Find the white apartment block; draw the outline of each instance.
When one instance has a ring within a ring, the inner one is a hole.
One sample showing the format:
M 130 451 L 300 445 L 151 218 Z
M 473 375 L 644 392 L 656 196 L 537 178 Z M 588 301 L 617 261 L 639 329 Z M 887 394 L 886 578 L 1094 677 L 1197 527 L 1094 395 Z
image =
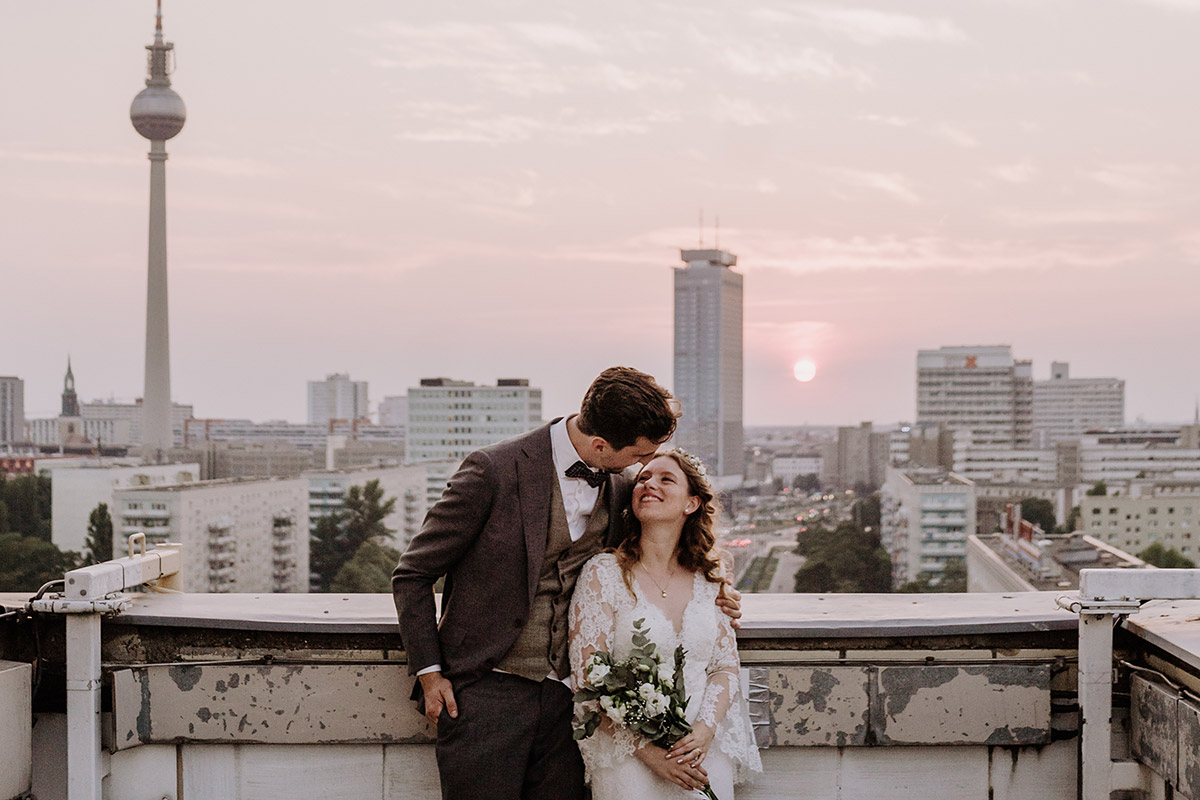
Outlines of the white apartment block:
M 189 483 L 200 479 L 200 465 L 196 463 L 153 465 L 107 463 L 99 459 L 73 459 L 60 461 L 39 459 L 37 467 L 51 478 L 52 543 L 61 550 L 83 551 L 86 542 L 89 517 L 98 504 L 105 503 L 116 525 L 115 495 L 118 491 L 131 488 L 154 487 Z M 124 536 L 116 536 L 117 542 L 124 541 Z
M 1033 423 L 1039 446 L 1047 447 L 1063 440 L 1076 438 L 1091 430 L 1117 428 L 1124 426 L 1125 406 L 1125 381 L 1115 378 L 1070 378 L 1068 362 L 1052 362 L 1051 379 L 1033 383 Z
M 1184 480 L 1200 478 L 1200 448 L 1182 446 L 1180 429 L 1173 429 L 1165 431 L 1145 430 L 1111 431 L 1080 436 L 1079 459 L 1079 482 L 1091 485 L 1098 481 L 1114 482 L 1137 479 L 1156 480 Z
M 308 502 L 308 481 L 303 478 L 284 479 L 207 481 L 163 487 L 119 489 L 115 493 L 114 534 L 119 542 L 132 533 L 144 532 L 150 544 L 168 541 L 181 544 L 183 557 L 182 588 L 185 592 L 231 593 L 308 592 L 309 531 L 305 521 Z
M 891 554 L 894 586 L 925 575 L 937 583 L 949 560 L 966 558 L 967 539 L 976 533 L 976 512 L 975 489 L 973 482 L 959 475 L 935 468 L 919 468 L 903 469 L 888 466 L 886 479 L 882 490 L 882 542 Z
M 806 454 L 804 455 L 776 455 L 772 461 L 772 473 L 775 478 L 782 481 L 784 487 L 790 487 L 797 476 L 804 475 L 812 475 L 821 476 L 824 469 L 824 458 L 818 454 Z
M 112 426 L 101 429 L 101 433 L 107 433 L 117 438 L 111 439 L 102 439 L 103 443 L 121 446 L 138 446 L 142 444 L 141 430 L 142 422 L 142 402 L 140 398 L 134 403 L 122 403 L 106 401 L 97 401 L 81 404 L 80 409 L 86 432 L 87 426 L 95 421 L 110 421 Z M 176 446 L 182 444 L 185 421 L 193 417 L 193 406 L 189 404 L 172 403 L 171 422 L 173 434 L 173 441 Z M 126 441 L 120 441 L 123 433 Z
M 309 381 L 307 385 L 307 420 L 310 425 L 326 425 L 332 420 L 344 420 L 365 419 L 369 416 L 368 399 L 368 386 L 366 381 L 352 381 L 347 374 L 331 374 L 321 381 Z
M 1111 485 L 1109 496 L 1084 496 L 1080 498 L 1080 529 L 1086 534 L 1135 555 L 1155 543 L 1174 549 L 1195 561 L 1200 561 L 1200 492 L 1189 494 L 1176 494 L 1169 491 L 1161 495 L 1131 496 L 1124 494 L 1114 496 Z
M 33 419 L 27 421 L 28 440 L 34 444 L 44 446 L 58 446 L 85 441 L 97 446 L 128 446 L 132 438 L 132 422 L 128 419 L 110 418 L 57 417 Z
M 448 459 L 459 461 L 474 450 L 524 433 L 542 424 L 542 389 L 530 386 L 527 379 L 499 379 L 496 386 L 477 386 L 473 383 L 442 378 L 428 378 L 420 380 L 420 386 L 408 389 L 407 460 L 411 462 Z
M 395 497 L 397 501 L 393 513 L 384 519 L 384 524 L 394 532 L 392 546 L 402 551 L 419 530 L 428 510 L 440 497 L 448 479 L 460 462 L 456 460 L 444 460 L 384 467 L 364 467 L 335 470 L 312 471 L 304 474 L 309 486 L 308 523 L 310 533 L 314 532 L 319 518 L 342 509 L 345 496 L 352 486 L 363 486 L 370 481 L 378 480 L 383 491 L 383 502 Z
M 185 429 L 184 447 L 195 447 L 207 442 L 278 443 L 289 444 L 304 450 L 325 450 L 329 436 L 354 440 L 403 444 L 405 440 L 404 425 L 373 425 L 361 420 L 347 420 L 322 424 L 300 424 L 281 421 L 273 421 L 258 423 L 242 419 L 197 419 L 188 420 Z
M 10 445 L 25 441 L 24 384 L 22 379 L 14 377 L 0 377 L 0 445 Z
M 974 443 L 968 432 L 960 431 L 954 434 L 954 472 L 973 481 L 981 481 L 1011 483 L 1024 482 L 1055 482 L 1058 478 L 1058 454 L 1054 448 L 1038 449 L 1022 449 L 980 446 Z
M 1032 363 L 1027 360 L 1014 360 L 1009 346 L 954 346 L 931 350 L 919 350 L 917 358 L 917 424 L 942 423 L 953 432 L 966 431 L 977 446 L 993 448 L 1025 448 L 1031 446 L 1033 433 L 1033 394 Z
M 382 426 L 397 426 L 402 427 L 407 424 L 408 412 L 408 398 L 406 394 L 397 396 L 385 396 L 380 402 L 378 408 L 378 423 Z
M 743 378 L 743 276 L 732 269 L 738 263 L 735 255 L 719 249 L 681 250 L 681 258 L 688 266 L 674 270 L 674 392 L 683 409 L 673 441 L 703 461 L 718 488 L 735 488 L 741 484 L 744 473 Z

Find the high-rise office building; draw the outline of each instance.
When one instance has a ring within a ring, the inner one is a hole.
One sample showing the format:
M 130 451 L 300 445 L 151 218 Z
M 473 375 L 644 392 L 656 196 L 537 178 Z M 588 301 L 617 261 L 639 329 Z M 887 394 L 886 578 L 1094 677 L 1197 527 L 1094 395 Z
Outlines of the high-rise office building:
M 1124 424 L 1125 408 L 1125 382 L 1117 378 L 1072 378 L 1069 374 L 1069 365 L 1065 362 L 1052 362 L 1051 379 L 1033 383 L 1033 424 L 1040 446 L 1049 447 L 1060 441 L 1077 438 L 1089 430 L 1122 428 Z
M 322 381 L 309 381 L 307 398 L 308 424 L 325 425 L 332 420 L 368 419 L 368 387 L 366 381 L 352 381 L 348 374 L 330 374 Z
M 738 263 L 735 255 L 719 249 L 681 250 L 681 258 L 688 265 L 674 272 L 674 393 L 683 406 L 675 439 L 678 444 L 704 461 L 718 488 L 733 488 L 741 484 L 744 469 L 743 428 L 743 276 L 732 269 Z
M 24 385 L 23 380 L 15 377 L 0 377 L 0 445 L 22 442 L 26 439 L 24 431 L 25 427 L 24 404 Z
M 498 379 L 496 386 L 477 386 L 471 382 L 439 378 L 427 378 L 420 381 L 420 386 L 408 389 L 407 457 L 409 461 L 460 459 L 477 449 L 529 431 L 542 423 L 542 389 L 529 386 L 528 379 Z
M 973 447 L 1012 448 L 1020 449 L 1032 446 L 1033 428 L 1033 385 L 1031 360 L 1014 360 L 1010 346 L 954 346 L 917 352 L 917 424 L 941 423 L 959 439 Z

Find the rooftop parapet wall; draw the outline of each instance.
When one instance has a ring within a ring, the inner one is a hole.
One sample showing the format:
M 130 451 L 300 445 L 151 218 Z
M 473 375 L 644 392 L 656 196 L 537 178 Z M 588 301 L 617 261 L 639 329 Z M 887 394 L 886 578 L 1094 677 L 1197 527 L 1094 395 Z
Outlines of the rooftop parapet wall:
M 959 799 L 1057 800 L 1077 797 L 1079 724 L 1074 702 L 1077 617 L 1056 607 L 1053 593 L 954 595 L 748 595 L 740 640 L 743 674 L 768 772 L 738 799 L 786 797 L 834 799 L 875 796 L 926 800 L 934 792 Z M 387 595 L 153 595 L 137 597 L 123 613 L 103 622 L 103 657 L 107 698 L 104 745 L 110 752 L 107 796 L 118 797 L 126 786 L 183 786 L 185 798 L 240 798 L 311 795 L 398 798 L 437 797 L 429 730 L 408 699 L 411 682 Z M 1145 661 L 1149 651 L 1200 683 L 1200 653 L 1185 621 L 1200 615 L 1200 603 L 1176 602 L 1131 618 L 1120 641 L 1122 659 Z M 37 754 L 52 745 L 62 660 L 59 620 L 43 617 L 40 638 L 45 668 L 36 706 L 43 714 L 34 734 L 35 790 L 41 800 L 54 800 L 54 792 L 38 786 L 37 771 L 51 768 Z M 0 657 L 26 661 L 34 646 L 10 629 L 0 640 Z M 1146 756 L 1170 751 L 1170 731 L 1145 734 Z M 1189 765 L 1162 763 L 1174 782 Z M 0 604 L 17 607 L 27 598 L 8 594 Z M 1150 706 L 1135 699 L 1133 713 Z

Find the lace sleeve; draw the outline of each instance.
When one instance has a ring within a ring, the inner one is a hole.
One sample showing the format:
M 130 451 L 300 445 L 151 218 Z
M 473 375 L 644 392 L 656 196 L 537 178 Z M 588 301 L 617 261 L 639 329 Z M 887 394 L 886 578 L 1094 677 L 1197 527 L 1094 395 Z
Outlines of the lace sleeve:
M 750 776 L 763 770 L 751 728 L 748 708 L 741 685 L 736 636 L 727 615 L 717 612 L 719 632 L 707 669 L 707 683 L 697 718 L 715 731 L 715 744 L 735 763 L 738 783 L 748 780 Z
M 600 554 L 585 564 L 575 588 L 569 611 L 569 652 L 572 674 L 571 685 L 577 688 L 586 681 L 586 665 L 592 654 L 597 651 L 612 653 L 612 643 L 616 628 L 617 594 L 621 582 L 620 571 L 611 554 Z M 640 738 L 624 727 L 615 725 L 606 716 L 594 735 L 578 743 L 589 773 L 600 767 L 615 767 L 634 753 L 643 743 Z M 598 702 L 592 700 L 593 710 L 599 710 Z
M 612 589 L 604 579 L 603 563 L 600 556 L 585 563 L 578 579 L 569 609 L 569 653 L 572 676 L 572 688 L 578 688 L 585 680 L 584 669 L 592 654 L 597 651 L 611 652 L 609 643 L 615 629 L 615 607 L 613 603 Z

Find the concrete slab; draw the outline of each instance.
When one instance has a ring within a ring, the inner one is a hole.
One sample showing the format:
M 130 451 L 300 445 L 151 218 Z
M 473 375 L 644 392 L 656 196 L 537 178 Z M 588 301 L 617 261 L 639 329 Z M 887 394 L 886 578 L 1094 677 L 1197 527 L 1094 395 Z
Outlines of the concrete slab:
M 867 667 L 779 667 L 766 670 L 770 697 L 771 728 L 769 746 L 859 746 L 867 744 L 870 700 L 870 677 Z

